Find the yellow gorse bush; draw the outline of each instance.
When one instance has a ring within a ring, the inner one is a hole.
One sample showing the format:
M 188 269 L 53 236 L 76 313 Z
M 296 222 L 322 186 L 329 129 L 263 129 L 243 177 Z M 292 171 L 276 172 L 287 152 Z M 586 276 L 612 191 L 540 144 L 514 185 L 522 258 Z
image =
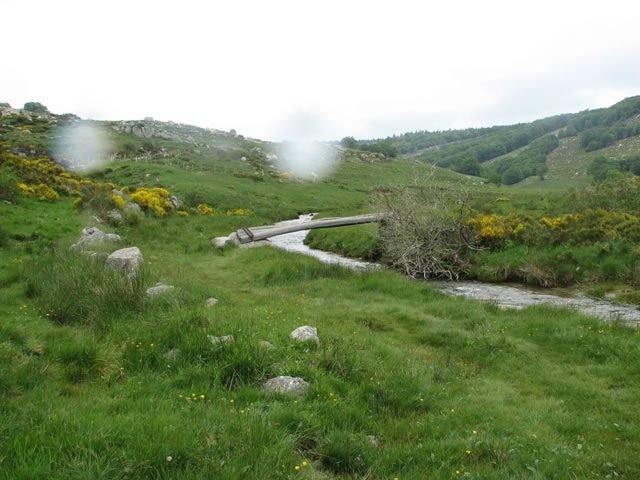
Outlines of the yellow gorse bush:
M 119 209 L 123 209 L 125 206 L 127 202 L 126 201 L 123 197 L 115 193 L 111 195 L 111 199 L 117 207 Z
M 59 198 L 59 194 L 52 188 L 45 184 L 40 184 L 35 187 L 36 196 L 38 199 L 52 202 L 57 200 Z
M 567 226 L 571 222 L 579 221 L 580 217 L 579 214 L 575 215 L 571 214 L 567 214 L 565 215 L 551 218 L 546 216 L 541 218 L 540 221 L 544 226 L 552 230 L 556 230 L 561 229 Z
M 0 155 L 0 163 L 14 171 L 22 181 L 18 185 L 22 194 L 26 196 L 32 196 L 49 201 L 56 201 L 60 195 L 83 195 L 83 187 L 89 187 L 100 186 L 114 188 L 113 184 L 102 184 L 69 172 L 49 158 L 45 157 L 33 159 L 22 158 L 16 155 L 4 153 Z
M 518 236 L 525 228 L 522 218 L 515 216 L 501 216 L 494 214 L 488 215 L 479 215 L 470 219 L 467 223 L 475 232 L 480 243 L 486 246 L 496 246 L 504 240 L 508 238 L 512 238 Z
M 198 204 L 196 208 L 197 212 L 201 214 L 202 215 L 211 215 L 215 213 L 215 210 L 211 207 L 206 204 L 202 203 Z
M 482 246 L 489 248 L 498 248 L 508 241 L 530 245 L 541 245 L 578 244 L 617 240 L 640 241 L 640 217 L 622 212 L 612 212 L 601 209 L 588 209 L 581 212 L 553 217 L 545 216 L 537 217 L 518 215 L 478 215 L 468 220 L 467 224 L 475 233 L 478 243 Z
M 173 206 L 169 200 L 170 193 L 167 189 L 155 187 L 157 188 L 137 188 L 130 196 L 130 200 L 143 208 L 152 212 L 159 216 L 165 216 L 169 210 L 173 209 Z
M 239 208 L 237 209 L 233 209 L 227 210 L 226 215 L 229 216 L 238 216 L 240 217 L 249 215 L 253 212 L 249 209 L 245 209 Z
M 230 209 L 225 212 L 226 216 L 244 217 L 253 213 L 251 209 L 236 208 L 238 209 Z M 214 208 L 211 207 L 206 204 L 202 203 L 196 206 L 196 211 L 202 215 L 212 215 L 216 213 Z
M 20 191 L 22 195 L 30 197 L 34 197 L 41 200 L 53 202 L 59 198 L 59 194 L 52 188 L 45 184 L 39 184 L 35 186 L 30 186 L 24 183 L 19 183 L 18 186 Z
M 137 188 L 132 194 L 129 188 L 125 187 L 118 192 L 113 192 L 116 187 L 113 183 L 97 182 L 68 171 L 48 157 L 32 159 L 23 158 L 9 153 L 1 153 L 0 158 L 0 164 L 14 171 L 20 180 L 18 187 L 22 195 L 37 198 L 48 201 L 55 201 L 62 195 L 71 195 L 79 197 L 72 203 L 75 208 L 88 207 L 100 210 L 117 207 L 122 210 L 126 205 L 128 199 L 159 216 L 164 216 L 174 208 L 169 199 L 171 194 L 167 189 L 158 187 L 152 188 Z
M 27 196 L 34 196 L 35 194 L 35 190 L 33 187 L 29 186 L 24 183 L 18 183 L 18 186 L 20 191 L 22 195 Z

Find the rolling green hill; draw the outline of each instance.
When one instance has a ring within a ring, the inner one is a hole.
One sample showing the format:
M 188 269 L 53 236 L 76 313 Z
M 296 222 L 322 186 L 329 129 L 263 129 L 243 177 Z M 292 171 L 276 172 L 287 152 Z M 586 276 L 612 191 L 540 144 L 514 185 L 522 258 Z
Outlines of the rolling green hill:
M 522 124 L 486 128 L 429 132 L 425 131 L 407 133 L 378 140 L 370 140 L 357 142 L 362 149 L 392 151 L 459 172 L 484 177 L 492 181 L 510 185 L 534 176 L 551 179 L 555 183 L 574 186 L 586 177 L 589 167 L 596 156 L 603 156 L 611 162 L 625 161 L 640 156 L 637 139 L 640 134 L 640 96 L 626 98 L 610 107 L 570 114 L 560 115 Z
M 429 174 L 436 181 L 452 181 L 472 185 L 476 180 L 439 168 L 434 176 L 425 164 L 411 159 L 398 159 L 393 161 L 379 154 L 347 149 L 342 151 L 334 169 L 326 178 L 297 178 L 278 165 L 279 145 L 245 137 L 233 133 L 148 119 L 139 121 L 115 122 L 90 122 L 104 132 L 111 146 L 111 156 L 98 171 L 88 174 L 94 180 L 132 189 L 140 187 L 164 187 L 177 194 L 191 208 L 203 202 L 223 211 L 240 208 L 251 210 L 255 222 L 270 222 L 290 218 L 302 212 L 316 211 L 328 214 L 359 213 L 369 211 L 373 191 L 412 182 L 417 177 Z M 60 118 L 50 113 L 40 118 L 23 113 L 0 116 L 0 153 L 27 158 L 54 157 L 54 142 L 61 132 L 58 127 L 77 124 L 78 118 Z
M 276 165 L 277 146 L 235 134 L 164 122 L 93 122 L 113 142 L 113 155 L 92 174 L 67 171 L 50 159 L 59 126 L 74 125 L 78 117 L 9 111 L 0 122 L 0 479 L 66 478 L 77 479 L 293 479 L 556 478 L 639 478 L 640 431 L 637 416 L 639 348 L 637 331 L 619 324 L 607 324 L 570 310 L 538 306 L 516 311 L 447 296 L 425 282 L 414 281 L 390 269 L 356 272 L 272 248 L 217 248 L 209 240 L 237 229 L 315 211 L 325 215 L 368 212 L 400 191 L 420 192 L 425 186 L 445 193 L 468 190 L 475 221 L 486 223 L 485 238 L 496 244 L 475 267 L 485 278 L 544 277 L 557 268 L 558 280 L 640 281 L 640 252 L 628 238 L 640 234 L 640 208 L 633 179 L 622 174 L 624 183 L 604 183 L 586 199 L 624 200 L 604 213 L 593 209 L 585 224 L 582 213 L 562 215 L 567 205 L 578 208 L 580 197 L 568 198 L 566 176 L 587 166 L 579 136 L 562 138 L 549 156 L 549 177 L 556 173 L 566 185 L 535 179 L 504 188 L 412 158 L 391 158 L 372 151 L 345 148 L 333 173 L 324 178 L 295 178 Z M 378 247 L 377 226 L 335 231 L 320 241 L 355 255 Z M 121 247 L 139 247 L 145 262 L 136 276 L 108 270 L 103 257 Z M 442 151 L 461 152 L 482 138 L 508 139 L 510 130 L 500 128 L 443 138 Z M 86 225 L 120 235 L 121 242 L 95 245 L 90 253 L 69 249 Z M 309 388 L 298 397 L 264 391 L 265 380 L 282 375 L 303 378 Z M 516 158 L 534 159 L 551 125 L 542 122 L 538 137 L 510 152 Z M 304 324 L 317 327 L 320 343 L 295 343 L 289 333 Z M 563 238 L 567 224 L 578 241 L 591 234 L 590 244 L 550 244 Z M 156 298 L 146 292 L 160 282 L 174 288 Z M 632 156 L 632 139 L 619 140 Z M 622 151 L 616 142 L 602 151 Z

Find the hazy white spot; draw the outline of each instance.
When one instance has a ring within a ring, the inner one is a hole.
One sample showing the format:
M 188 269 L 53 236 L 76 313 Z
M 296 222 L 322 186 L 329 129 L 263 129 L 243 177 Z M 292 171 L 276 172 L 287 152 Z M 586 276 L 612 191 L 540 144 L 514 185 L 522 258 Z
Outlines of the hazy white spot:
M 280 169 L 291 173 L 297 177 L 304 178 L 314 181 L 329 174 L 337 162 L 338 154 L 336 148 L 329 144 L 316 140 L 322 137 L 327 128 L 327 123 L 320 115 L 309 112 L 300 111 L 289 116 L 280 127 L 282 137 L 287 139 L 282 145 L 277 156 L 277 162 Z
M 97 125 L 87 122 L 83 122 L 61 127 L 56 130 L 54 149 L 54 157 L 57 162 L 70 170 L 78 172 L 86 172 L 97 169 L 108 157 L 110 153 L 110 148 L 108 140 L 103 130 Z
M 336 164 L 337 152 L 335 148 L 329 145 L 318 142 L 310 141 L 283 142 L 278 161 L 279 167 L 283 170 L 292 173 L 295 177 L 307 178 L 314 181 L 329 174 L 331 170 Z

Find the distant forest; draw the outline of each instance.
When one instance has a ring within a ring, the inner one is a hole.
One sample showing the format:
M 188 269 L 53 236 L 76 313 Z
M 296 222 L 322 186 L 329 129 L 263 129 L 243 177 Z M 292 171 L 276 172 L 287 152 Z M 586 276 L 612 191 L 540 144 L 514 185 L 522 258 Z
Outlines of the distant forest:
M 547 171 L 546 158 L 559 144 L 559 139 L 578 136 L 580 147 L 587 152 L 599 150 L 611 145 L 618 140 L 640 135 L 640 96 L 634 96 L 623 100 L 608 108 L 589 110 L 574 114 L 563 114 L 522 124 L 430 132 L 426 131 L 410 132 L 381 139 L 356 141 L 353 137 L 345 137 L 341 143 L 346 147 L 381 153 L 390 157 L 401 155 L 412 156 L 420 160 L 465 174 L 484 177 L 490 181 L 509 185 L 517 183 L 529 177 L 537 175 L 543 178 Z M 621 162 L 618 169 L 634 172 L 634 167 Z

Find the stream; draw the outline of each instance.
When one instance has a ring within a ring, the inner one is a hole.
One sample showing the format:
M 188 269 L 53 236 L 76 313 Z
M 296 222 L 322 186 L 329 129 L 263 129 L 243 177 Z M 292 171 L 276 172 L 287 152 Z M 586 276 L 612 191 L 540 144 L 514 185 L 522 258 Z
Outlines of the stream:
M 275 246 L 287 251 L 296 252 L 315 257 L 325 263 L 342 265 L 357 270 L 364 270 L 374 268 L 380 268 L 379 264 L 362 261 L 348 258 L 340 255 L 311 248 L 304 244 L 304 240 L 308 234 L 309 230 L 302 231 L 275 236 L 270 238 L 269 242 Z M 277 223 L 276 226 L 285 226 L 293 224 L 304 223 L 312 220 L 315 214 L 300 215 L 298 219 L 285 221 Z
M 521 309 L 533 305 L 545 304 L 576 309 L 582 312 L 602 319 L 606 321 L 619 321 L 636 328 L 640 327 L 640 309 L 634 306 L 616 304 L 602 300 L 594 300 L 580 293 L 568 296 L 562 296 L 546 293 L 520 286 L 493 284 L 478 282 L 439 282 L 431 281 L 430 283 L 445 293 L 457 296 L 462 296 L 476 300 L 493 302 L 503 308 Z M 336 254 L 310 248 L 304 244 L 304 240 L 309 230 L 297 232 L 271 237 L 268 242 L 279 248 L 312 256 L 326 263 L 337 264 L 358 270 L 364 270 L 382 267 L 378 264 L 347 258 Z M 307 222 L 313 219 L 314 214 L 305 214 L 294 220 L 281 222 L 275 225 L 282 226 Z
M 569 296 L 561 296 L 519 286 L 496 284 L 490 284 L 479 282 L 434 282 L 445 293 L 458 296 L 462 296 L 472 299 L 494 302 L 502 308 L 510 308 L 521 309 L 528 306 L 544 304 L 577 309 L 582 312 L 609 321 L 619 321 L 634 327 L 640 327 L 640 311 L 636 306 L 616 304 L 602 300 L 594 300 L 580 293 Z

